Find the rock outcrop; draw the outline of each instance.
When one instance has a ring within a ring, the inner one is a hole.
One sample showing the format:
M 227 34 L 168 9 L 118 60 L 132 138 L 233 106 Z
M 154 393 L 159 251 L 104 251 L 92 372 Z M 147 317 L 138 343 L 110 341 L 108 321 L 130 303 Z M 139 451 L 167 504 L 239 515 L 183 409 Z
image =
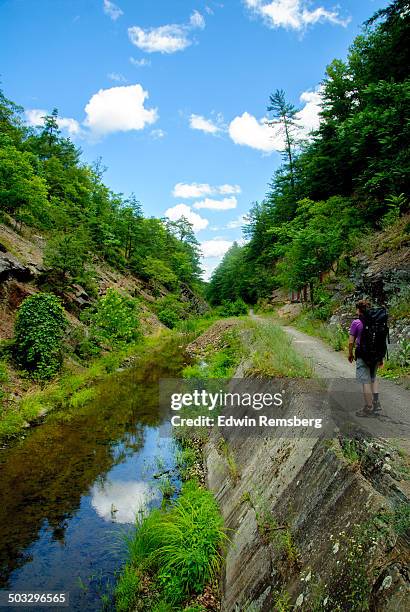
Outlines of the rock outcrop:
M 28 267 L 21 264 L 18 259 L 8 252 L 0 252 L 0 281 L 4 282 L 10 279 L 13 279 L 21 281 L 28 281 L 32 277 L 32 273 Z

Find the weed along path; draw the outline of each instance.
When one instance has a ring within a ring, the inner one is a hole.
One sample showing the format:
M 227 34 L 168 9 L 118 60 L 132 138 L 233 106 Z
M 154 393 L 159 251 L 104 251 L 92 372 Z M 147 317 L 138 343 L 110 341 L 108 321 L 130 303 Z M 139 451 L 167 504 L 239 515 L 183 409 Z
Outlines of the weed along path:
M 132 525 L 138 511 L 161 504 L 160 472 L 174 474 L 175 462 L 173 440 L 161 436 L 159 428 L 162 419 L 158 407 L 158 379 L 178 376 L 184 364 L 180 336 L 168 337 L 146 351 L 131 368 L 114 374 L 97 386 L 96 398 L 72 415 L 66 412 L 53 413 L 45 423 L 29 432 L 25 439 L 0 452 L 0 488 L 4 493 L 0 510 L 0 586 L 2 590 L 26 592 L 69 592 L 69 609 L 78 612 L 94 611 L 101 608 L 101 594 L 107 593 L 107 582 L 112 583 L 126 556 L 125 535 Z

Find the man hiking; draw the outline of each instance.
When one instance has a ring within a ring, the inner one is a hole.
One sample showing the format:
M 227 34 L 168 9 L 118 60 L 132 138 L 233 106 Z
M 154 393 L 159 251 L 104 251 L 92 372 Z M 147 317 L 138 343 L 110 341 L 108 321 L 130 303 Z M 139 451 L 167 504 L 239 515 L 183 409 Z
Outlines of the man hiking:
M 388 329 L 387 324 L 387 312 L 385 308 L 372 308 L 368 300 L 361 300 L 356 303 L 356 312 L 357 318 L 353 320 L 349 332 L 349 354 L 348 359 L 351 364 L 356 358 L 356 378 L 362 385 L 365 404 L 363 410 L 356 412 L 357 416 L 364 417 L 374 415 L 381 411 L 378 384 L 376 377 L 378 367 L 383 365 L 383 361 L 387 350 Z

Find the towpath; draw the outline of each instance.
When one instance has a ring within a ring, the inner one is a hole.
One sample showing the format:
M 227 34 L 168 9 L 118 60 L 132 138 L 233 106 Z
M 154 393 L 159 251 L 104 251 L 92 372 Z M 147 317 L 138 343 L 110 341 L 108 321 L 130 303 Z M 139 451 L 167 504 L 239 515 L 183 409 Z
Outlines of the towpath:
M 284 331 L 291 337 L 294 348 L 311 362 L 317 376 L 331 381 L 335 397 L 340 397 L 340 406 L 343 406 L 343 411 L 337 411 L 338 419 L 342 418 L 357 426 L 357 429 L 369 433 L 374 436 L 389 439 L 395 438 L 398 444 L 410 455 L 410 391 L 402 386 L 390 380 L 379 378 L 380 388 L 380 399 L 382 407 L 382 411 L 379 415 L 366 418 L 356 416 L 361 389 L 360 385 L 355 381 L 355 365 L 349 363 L 345 354 L 336 352 L 319 339 L 308 335 L 291 326 L 283 326 Z M 266 319 L 255 315 L 252 310 L 250 314 L 251 318 L 263 324 Z

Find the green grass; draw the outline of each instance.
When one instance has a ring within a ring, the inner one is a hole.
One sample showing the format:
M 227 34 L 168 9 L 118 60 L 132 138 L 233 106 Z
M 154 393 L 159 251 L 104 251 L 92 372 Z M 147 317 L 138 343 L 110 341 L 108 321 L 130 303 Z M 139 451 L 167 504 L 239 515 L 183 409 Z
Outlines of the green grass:
M 122 574 L 121 579 L 118 583 L 115 590 L 116 608 L 117 612 L 126 612 L 134 607 L 137 602 L 138 595 L 141 585 L 141 577 L 131 565 L 126 565 Z
M 77 391 L 70 397 L 69 404 L 70 408 L 79 408 L 83 406 L 96 397 L 96 389 L 92 387 L 87 387 L 81 389 Z
M 222 340 L 226 347 L 219 350 L 213 351 L 208 351 L 207 355 L 203 361 L 188 366 L 183 369 L 182 376 L 187 379 L 195 378 L 202 379 L 213 379 L 211 378 L 227 379 L 232 377 L 242 357 L 242 346 L 236 330 L 230 330 L 224 333 Z
M 347 438 L 341 441 L 341 445 L 342 453 L 345 458 L 350 464 L 355 465 L 359 463 L 361 459 L 361 455 L 360 448 L 357 441 L 353 439 L 347 439 Z
M 159 479 L 158 487 L 163 497 L 164 502 L 167 502 L 174 494 L 176 490 L 175 485 L 171 481 L 170 476 L 166 474 L 161 476 L 160 481 Z
M 219 441 L 218 446 L 219 450 L 225 459 L 227 464 L 231 480 L 235 484 L 239 483 L 240 477 L 240 472 L 234 456 L 231 450 L 227 441 L 222 437 L 221 437 Z
M 6 385 L 9 381 L 8 371 L 6 363 L 0 361 L 0 410 L 2 407 L 2 401 L 6 394 L 4 389 L 4 385 Z
M 274 608 L 275 612 L 289 612 L 293 609 L 293 605 L 291 603 L 291 596 L 285 591 L 280 592 L 274 592 Z
M 137 523 L 135 535 L 128 541 L 129 561 L 115 588 L 116 609 L 122 612 L 132 609 L 137 598 L 148 598 L 142 609 L 149 610 L 155 609 L 154 605 L 171 606 L 180 604 L 201 591 L 220 572 L 222 561 L 222 548 L 226 538 L 223 527 L 223 521 L 212 493 L 201 487 L 194 481 L 189 481 L 183 485 L 180 497 L 166 508 L 156 509 Z M 151 594 L 142 594 L 139 581 L 134 579 L 134 575 L 146 574 L 153 585 Z M 130 583 L 135 580 L 136 593 L 131 594 Z
M 180 474 L 182 480 L 184 481 L 189 480 L 190 477 L 195 464 L 201 460 L 201 454 L 200 450 L 189 445 L 185 445 L 177 452 L 176 457 L 176 464 Z
M 312 336 L 318 337 L 328 344 L 336 351 L 346 350 L 348 342 L 348 330 L 343 329 L 341 325 L 330 325 L 327 323 L 314 317 L 314 311 L 303 310 L 301 314 L 290 322 L 298 329 Z
M 410 288 L 403 286 L 400 291 L 390 299 L 389 304 L 389 312 L 391 316 L 397 319 L 406 318 L 410 318 Z
M 299 378 L 311 378 L 313 375 L 313 367 L 311 363 L 302 356 L 293 348 L 291 339 L 279 326 L 268 320 L 261 322 L 252 320 L 248 320 L 244 324 L 245 331 L 247 332 L 249 345 L 248 354 L 250 364 L 249 369 L 249 373 L 259 376 L 274 377 Z
M 400 536 L 410 536 L 410 507 L 408 503 L 403 503 L 397 505 L 392 513 L 389 514 L 388 522 L 390 523 L 396 533 Z
M 174 331 L 179 333 L 193 335 L 197 336 L 203 333 L 207 329 L 215 322 L 221 318 L 211 311 L 210 311 L 201 316 L 193 317 L 182 320 L 175 325 Z

